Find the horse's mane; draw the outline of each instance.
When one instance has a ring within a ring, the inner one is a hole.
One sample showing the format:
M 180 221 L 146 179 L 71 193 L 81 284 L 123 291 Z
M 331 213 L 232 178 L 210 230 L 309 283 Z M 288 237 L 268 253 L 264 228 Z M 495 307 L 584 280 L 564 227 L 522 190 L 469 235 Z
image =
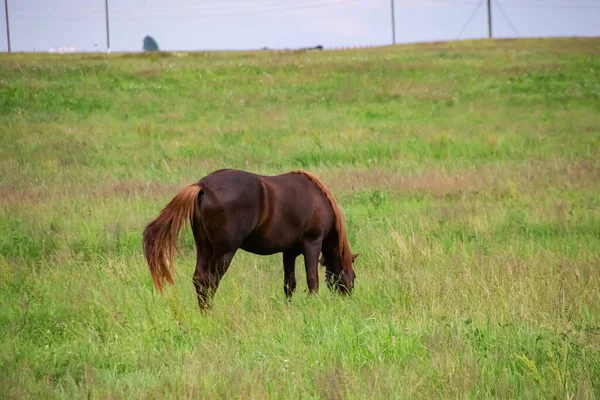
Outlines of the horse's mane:
M 339 206 L 331 193 L 324 183 L 316 176 L 309 172 L 301 170 L 292 171 L 292 173 L 303 175 L 310 179 L 323 193 L 327 198 L 331 205 L 334 213 L 336 230 L 338 235 L 338 245 L 343 269 L 347 271 L 352 267 L 352 254 L 347 237 L 343 214 Z

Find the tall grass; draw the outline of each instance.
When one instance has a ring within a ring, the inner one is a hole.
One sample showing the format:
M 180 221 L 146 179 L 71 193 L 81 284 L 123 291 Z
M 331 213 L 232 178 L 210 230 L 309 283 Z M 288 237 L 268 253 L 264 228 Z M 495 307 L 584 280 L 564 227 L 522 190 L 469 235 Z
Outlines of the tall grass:
M 0 58 L 0 391 L 6 398 L 266 398 L 599 398 L 600 390 L 600 41 L 596 39 L 550 39 L 413 45 L 364 50 L 315 52 L 187 53 L 140 55 L 5 55 Z M 353 252 L 362 253 L 356 262 L 356 291 L 350 299 L 334 296 L 323 285 L 317 298 L 307 296 L 302 258 L 297 259 L 298 290 L 289 306 L 284 300 L 281 256 L 264 257 L 238 252 L 216 295 L 212 312 L 200 314 L 191 281 L 195 254 L 191 233 L 186 231 L 175 285 L 157 296 L 141 253 L 141 231 L 180 188 L 217 168 L 241 168 L 270 175 L 301 167 L 317 174 L 329 185 L 345 213 Z

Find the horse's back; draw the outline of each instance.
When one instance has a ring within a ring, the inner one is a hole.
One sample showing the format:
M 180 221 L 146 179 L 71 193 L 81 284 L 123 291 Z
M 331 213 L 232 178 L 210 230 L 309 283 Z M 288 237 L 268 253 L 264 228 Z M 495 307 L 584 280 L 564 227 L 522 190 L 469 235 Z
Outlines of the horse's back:
M 308 178 L 296 173 L 290 173 L 274 176 L 264 176 L 244 171 L 227 169 L 213 172 L 199 181 L 204 193 L 201 203 L 201 214 L 206 234 L 211 242 L 240 247 L 248 251 L 260 254 L 272 254 L 300 244 L 305 236 L 317 236 L 325 234 L 332 222 L 327 201 L 320 191 Z
M 199 183 L 204 190 L 212 192 L 218 202 L 224 205 L 231 202 L 238 203 L 241 201 L 250 202 L 255 202 L 259 199 L 256 198 L 260 191 L 260 176 L 252 173 L 238 170 L 225 169 L 215 171 L 201 179 Z
M 288 173 L 281 175 L 263 178 L 265 186 L 271 190 L 271 196 L 267 196 L 274 205 L 270 206 L 272 217 L 268 220 L 269 228 L 273 235 L 278 235 L 288 242 L 294 242 L 300 246 L 304 240 L 320 238 L 328 233 L 333 223 L 331 208 L 328 200 L 317 186 L 306 177 L 297 173 Z

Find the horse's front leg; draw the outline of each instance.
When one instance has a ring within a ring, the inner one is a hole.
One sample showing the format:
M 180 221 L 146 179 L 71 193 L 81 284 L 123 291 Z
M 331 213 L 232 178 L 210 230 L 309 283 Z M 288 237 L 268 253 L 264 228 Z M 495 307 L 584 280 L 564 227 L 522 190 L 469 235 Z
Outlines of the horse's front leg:
M 312 241 L 305 244 L 303 253 L 304 257 L 306 272 L 308 289 L 310 294 L 313 295 L 318 293 L 319 284 L 318 271 L 318 263 L 319 255 L 321 248 L 321 241 Z
M 283 252 L 284 279 L 284 292 L 287 300 L 290 300 L 296 288 L 295 265 L 295 261 L 299 253 L 295 252 L 287 251 L 289 252 Z

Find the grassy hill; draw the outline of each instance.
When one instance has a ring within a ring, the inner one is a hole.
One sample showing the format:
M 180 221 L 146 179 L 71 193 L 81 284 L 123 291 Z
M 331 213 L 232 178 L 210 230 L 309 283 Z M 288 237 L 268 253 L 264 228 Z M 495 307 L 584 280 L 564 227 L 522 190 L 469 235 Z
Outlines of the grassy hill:
M 422 44 L 347 51 L 50 55 L 0 55 L 0 391 L 7 398 L 216 398 L 454 398 L 600 398 L 600 39 L 549 39 Z M 239 251 L 216 294 L 212 313 L 200 315 L 191 281 L 195 256 L 191 232 L 186 231 L 176 284 L 157 296 L 141 253 L 141 231 L 181 187 L 225 166 L 272 175 L 301 167 L 319 175 L 332 190 L 345 213 L 353 252 L 358 252 L 356 290 L 349 300 L 332 295 L 322 283 L 318 298 L 307 296 L 302 258 L 297 259 L 298 289 L 290 307 L 284 303 L 281 256 L 260 257 Z

